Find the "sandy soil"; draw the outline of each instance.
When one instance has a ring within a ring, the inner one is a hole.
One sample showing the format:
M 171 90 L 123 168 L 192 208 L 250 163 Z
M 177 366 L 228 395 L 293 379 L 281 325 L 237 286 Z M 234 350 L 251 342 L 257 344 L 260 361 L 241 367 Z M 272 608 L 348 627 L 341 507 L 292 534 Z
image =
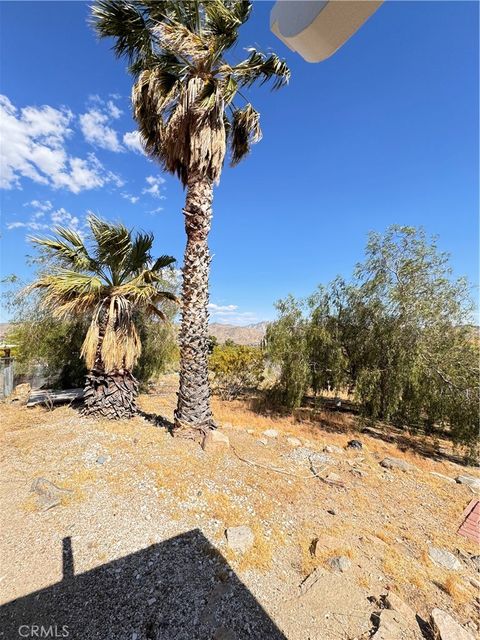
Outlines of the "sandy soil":
M 18 638 L 18 625 L 27 624 L 67 625 L 70 638 L 101 640 L 275 638 L 323 640 L 370 637 L 379 596 L 391 588 L 425 621 L 435 606 L 449 611 L 461 624 L 479 625 L 477 596 L 471 582 L 476 573 L 468 557 L 479 553 L 474 544 L 456 534 L 463 510 L 473 496 L 469 487 L 447 480 L 477 472 L 439 456 L 437 460 L 414 452 L 427 444 L 412 437 L 410 449 L 359 432 L 353 416 L 326 413 L 320 423 L 300 423 L 289 417 L 274 418 L 251 412 L 245 403 L 214 401 L 215 414 L 233 447 L 208 454 L 192 442 L 172 438 L 166 430 L 145 417 L 114 423 L 86 419 L 73 407 L 29 409 L 11 405 L 1 405 L 2 458 L 1 597 L 4 638 Z M 139 398 L 143 411 L 171 419 L 175 400 L 175 382 L 168 378 L 157 394 Z M 253 547 L 241 555 L 227 547 L 225 528 L 247 524 L 256 536 Z M 32 488 L 35 478 L 44 478 L 65 490 L 58 505 L 47 509 Z M 452 571 L 434 565 L 427 554 L 431 545 L 452 552 L 460 559 L 461 569 Z M 383 469 L 379 463 L 386 456 L 401 458 L 413 466 L 409 472 Z M 341 574 L 330 569 L 329 560 L 337 555 L 347 557 L 351 566 Z M 317 581 L 305 594 L 299 585 L 317 568 Z M 353 437 L 363 442 L 363 450 L 344 449 Z M 341 481 L 330 485 L 327 475 L 336 473 Z M 277 438 L 263 435 L 266 429 L 278 430 Z M 326 454 L 322 449 L 327 445 L 340 448 Z

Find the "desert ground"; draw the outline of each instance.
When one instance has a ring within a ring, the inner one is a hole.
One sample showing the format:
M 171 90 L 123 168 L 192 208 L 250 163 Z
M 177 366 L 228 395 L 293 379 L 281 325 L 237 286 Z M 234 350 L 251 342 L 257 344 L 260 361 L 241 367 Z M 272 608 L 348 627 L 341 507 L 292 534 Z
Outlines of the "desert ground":
M 87 420 L 74 406 L 28 408 L 14 404 L 1 404 L 2 460 L 1 611 L 3 638 L 12 639 L 21 623 L 66 626 L 70 638 L 112 640 L 275 638 L 302 640 L 430 638 L 430 614 L 435 607 L 449 613 L 473 638 L 478 630 L 478 549 L 475 543 L 457 534 L 465 508 L 475 496 L 471 486 L 454 482 L 458 476 L 479 476 L 476 469 L 463 466 L 445 442 L 405 435 L 387 442 L 380 429 L 366 433 L 354 415 L 323 411 L 312 421 L 254 413 L 248 401 L 214 401 L 215 418 L 231 444 L 205 451 L 194 442 L 171 437 L 167 427 L 175 406 L 176 377 L 168 375 L 150 394 L 139 397 L 142 414 L 128 423 Z M 386 457 L 395 459 L 394 466 L 381 466 Z M 363 448 L 347 447 L 351 440 L 359 440 Z M 398 618 L 386 616 L 393 609 Z

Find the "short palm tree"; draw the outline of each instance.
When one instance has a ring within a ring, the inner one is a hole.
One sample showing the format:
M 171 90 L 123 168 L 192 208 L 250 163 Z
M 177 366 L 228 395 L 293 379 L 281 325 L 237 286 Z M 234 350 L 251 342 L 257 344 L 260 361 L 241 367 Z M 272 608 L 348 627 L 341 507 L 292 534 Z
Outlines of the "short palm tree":
M 89 316 L 91 320 L 81 352 L 89 372 L 86 378 L 84 401 L 86 414 L 111 418 L 129 418 L 135 413 L 138 384 L 131 372 L 141 352 L 141 345 L 135 325 L 135 315 L 140 312 L 154 314 L 165 321 L 165 315 L 158 306 L 165 301 L 176 301 L 175 294 L 162 289 L 166 284 L 161 272 L 175 261 L 173 257 L 164 255 L 155 260 L 149 255 L 154 240 L 152 234 L 140 233 L 133 235 L 124 225 L 108 223 L 93 215 L 88 218 L 90 242 L 89 247 L 75 230 L 62 227 L 55 228 L 55 237 L 32 237 L 32 241 L 43 249 L 52 259 L 49 270 L 29 287 L 41 291 L 43 305 L 51 310 L 56 317 Z
M 213 187 L 219 180 L 227 149 L 230 149 L 232 166 L 249 153 L 251 144 L 261 139 L 259 114 L 249 102 L 240 107 L 235 106 L 236 97 L 245 100 L 241 91 L 257 82 L 273 81 L 273 88 L 280 88 L 289 81 L 289 68 L 274 54 L 266 55 L 250 48 L 247 57 L 233 65 L 224 57 L 237 41 L 238 29 L 249 17 L 252 2 L 241 0 L 98 0 L 93 4 L 92 17 L 94 26 L 100 37 L 114 37 L 114 54 L 128 60 L 135 80 L 132 93 L 133 113 L 138 125 L 145 150 L 167 171 L 178 176 L 187 191 L 184 212 L 187 238 L 183 269 L 182 316 L 180 335 L 180 383 L 175 420 L 176 431 L 199 440 L 214 425 L 210 404 L 208 372 L 208 285 L 210 257 L 207 241 L 211 223 Z

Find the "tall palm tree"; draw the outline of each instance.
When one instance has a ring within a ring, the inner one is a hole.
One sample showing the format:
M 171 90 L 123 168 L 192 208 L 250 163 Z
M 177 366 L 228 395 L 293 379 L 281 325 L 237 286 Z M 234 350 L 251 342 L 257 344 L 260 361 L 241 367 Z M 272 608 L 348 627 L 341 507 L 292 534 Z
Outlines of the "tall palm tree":
M 157 306 L 164 301 L 176 301 L 175 294 L 162 289 L 166 284 L 161 271 L 176 261 L 173 257 L 165 255 L 153 260 L 150 253 L 154 237 L 147 233 L 134 234 L 121 224 L 111 224 L 92 215 L 88 218 L 90 242 L 89 247 L 77 232 L 69 228 L 55 227 L 55 237 L 31 237 L 32 241 L 52 258 L 48 271 L 29 287 L 41 291 L 43 305 L 51 310 L 56 317 L 66 317 L 86 315 L 92 318 L 81 351 L 89 371 L 86 380 L 84 400 L 86 414 L 111 418 L 129 418 L 135 413 L 138 385 L 132 373 L 132 369 L 141 352 L 141 345 L 135 325 L 135 315 L 140 312 L 156 315 L 165 321 L 165 315 Z
M 146 152 L 158 161 L 164 170 L 177 175 L 186 189 L 186 201 L 184 211 L 187 239 L 183 266 L 182 319 L 180 334 L 180 383 L 175 420 L 176 432 L 199 440 L 214 425 L 211 409 L 207 362 L 208 354 L 208 284 L 210 257 L 207 241 L 211 223 L 213 187 L 219 180 L 226 152 L 229 147 L 233 166 L 249 153 L 251 144 L 261 139 L 259 114 L 241 93 L 242 89 L 271 80 L 275 89 L 287 84 L 290 75 L 288 67 L 274 54 L 266 55 L 254 49 L 248 49 L 246 58 L 234 65 L 224 57 L 237 41 L 238 29 L 249 17 L 252 2 L 241 0 L 97 0 L 92 9 L 92 21 L 100 37 L 114 37 L 114 54 L 129 61 L 129 69 L 135 80 L 132 92 L 133 111 Z M 239 97 L 247 103 L 238 108 L 233 101 Z

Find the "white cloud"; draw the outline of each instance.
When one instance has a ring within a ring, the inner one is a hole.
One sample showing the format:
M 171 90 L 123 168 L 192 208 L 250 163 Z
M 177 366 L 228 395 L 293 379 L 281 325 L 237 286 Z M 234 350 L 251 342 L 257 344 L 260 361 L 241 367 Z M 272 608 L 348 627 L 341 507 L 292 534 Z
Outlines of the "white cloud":
M 107 103 L 107 107 L 110 114 L 112 118 L 117 119 L 122 115 L 123 111 L 118 108 L 111 99 Z
M 55 226 L 65 226 L 73 229 L 80 233 L 83 225 L 78 217 L 72 214 L 62 207 L 54 210 L 49 200 L 44 203 L 34 200 L 24 206 L 30 206 L 33 210 L 27 219 L 22 221 L 13 221 L 6 224 L 8 230 L 12 230 L 20 228 L 24 228 L 31 231 L 50 230 Z M 45 219 L 48 214 L 48 223 Z
M 45 212 L 50 211 L 53 207 L 53 206 L 50 200 L 47 200 L 43 202 L 41 202 L 38 200 L 33 200 L 29 202 L 23 204 L 24 207 L 31 207 L 38 211 L 39 212 Z
M 126 132 L 123 137 L 123 142 L 126 147 L 132 151 L 144 154 L 145 152 L 142 144 L 141 139 L 139 132 L 135 130 L 136 131 Z
M 239 311 L 239 306 L 234 304 L 224 305 L 220 305 L 213 303 L 209 303 L 208 307 L 210 312 L 210 318 L 212 322 L 216 322 L 222 324 L 245 325 L 258 322 L 258 319 L 255 313 L 247 311 L 245 312 Z
M 165 183 L 165 181 L 162 177 L 158 176 L 147 176 L 146 181 L 148 186 L 143 189 L 142 194 L 150 194 L 152 197 L 160 199 L 165 199 L 165 196 L 160 192 L 161 185 Z
M 78 217 L 73 215 L 67 211 L 63 207 L 51 213 L 51 220 L 55 225 L 68 227 L 78 231 L 80 226 L 80 221 Z
M 159 213 L 165 210 L 164 209 L 164 208 L 160 206 L 154 209 L 149 211 L 149 213 L 154 214 Z
M 209 303 L 208 308 L 214 313 L 229 313 L 234 311 L 238 309 L 238 305 L 218 305 L 213 303 Z
M 87 142 L 95 146 L 115 152 L 125 151 L 120 142 L 116 131 L 108 125 L 112 116 L 109 108 L 107 113 L 96 108 L 94 108 L 79 116 L 81 130 Z M 117 109 L 113 103 L 107 103 L 112 105 L 117 111 L 119 116 L 121 112 Z
M 133 204 L 135 204 L 140 199 L 139 196 L 132 196 L 131 194 L 125 193 L 121 193 L 121 196 L 129 201 Z
M 66 150 L 66 142 L 72 132 L 71 125 L 74 115 L 66 108 L 56 109 L 47 105 L 40 107 L 25 107 L 19 111 L 6 96 L 0 95 L 0 136 L 2 140 L 2 152 L 0 156 L 0 188 L 8 189 L 21 188 L 21 178 L 28 178 L 37 183 L 57 188 L 66 188 L 74 193 L 102 186 L 110 182 L 117 184 L 121 183 L 120 178 L 111 172 L 106 171 L 94 154 L 90 154 L 84 159 L 69 155 Z

